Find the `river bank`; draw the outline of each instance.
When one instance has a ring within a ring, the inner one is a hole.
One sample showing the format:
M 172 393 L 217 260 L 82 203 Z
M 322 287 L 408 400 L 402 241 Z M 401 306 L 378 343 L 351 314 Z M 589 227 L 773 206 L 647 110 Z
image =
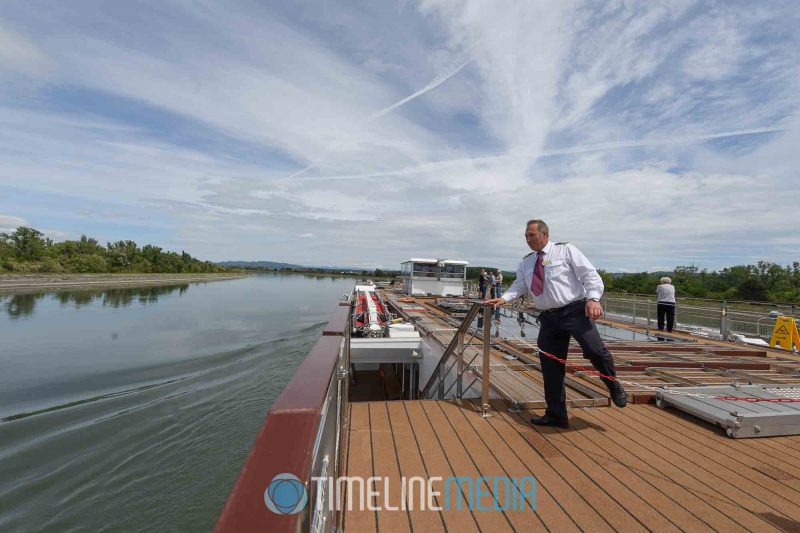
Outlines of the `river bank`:
M 152 286 L 160 286 L 187 283 L 218 281 L 246 277 L 253 274 L 237 273 L 162 274 L 156 273 L 128 274 L 0 274 L 0 294 L 14 294 L 66 289 L 70 290 L 133 286 L 137 287 Z

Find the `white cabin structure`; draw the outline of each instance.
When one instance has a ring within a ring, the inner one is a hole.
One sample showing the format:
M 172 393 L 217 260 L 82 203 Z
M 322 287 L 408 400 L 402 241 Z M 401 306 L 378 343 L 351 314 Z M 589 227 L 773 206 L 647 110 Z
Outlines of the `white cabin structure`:
M 413 258 L 401 263 L 401 274 L 406 294 L 413 296 L 463 296 L 466 278 L 466 268 L 469 262 L 460 260 Z

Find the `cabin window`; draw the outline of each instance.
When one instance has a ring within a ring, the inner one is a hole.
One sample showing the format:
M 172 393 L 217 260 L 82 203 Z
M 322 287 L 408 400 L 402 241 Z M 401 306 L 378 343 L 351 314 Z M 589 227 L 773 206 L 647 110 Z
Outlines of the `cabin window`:
M 419 263 L 414 263 L 414 268 L 413 275 L 417 277 L 437 277 L 437 267 L 435 264 Z
M 465 266 L 461 265 L 445 264 L 441 271 L 441 278 L 454 279 L 464 279 L 465 275 Z

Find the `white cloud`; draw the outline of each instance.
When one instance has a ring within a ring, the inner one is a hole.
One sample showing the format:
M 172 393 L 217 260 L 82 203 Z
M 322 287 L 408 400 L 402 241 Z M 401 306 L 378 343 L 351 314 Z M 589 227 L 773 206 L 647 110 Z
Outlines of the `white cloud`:
M 570 3 L 506 3 L 501 8 L 491 3 L 453 1 L 423 2 L 424 9 L 437 15 L 448 30 L 453 45 L 463 48 L 474 61 L 480 74 L 482 102 L 479 112 L 484 124 L 510 149 L 521 147 L 533 156 L 543 148 L 550 121 L 554 118 L 554 101 L 565 48 L 569 36 L 563 32 L 564 14 L 570 11 Z M 524 164 L 518 168 L 511 168 L 509 174 L 498 180 L 520 183 L 524 169 Z
M 4 233 L 8 233 L 13 232 L 17 228 L 21 226 L 28 226 L 29 224 L 27 220 L 23 218 L 11 215 L 0 214 L 0 232 Z
M 718 80 L 735 73 L 738 62 L 743 59 L 747 51 L 743 48 L 739 34 L 731 21 L 721 17 L 697 26 L 695 30 L 698 37 L 698 47 L 687 56 L 684 65 L 684 72 L 693 77 L 700 80 Z
M 18 32 L 13 31 L 8 27 L 0 26 L 0 80 L 10 84 L 12 74 L 39 77 L 46 75 L 54 66 L 50 58 L 34 42 Z

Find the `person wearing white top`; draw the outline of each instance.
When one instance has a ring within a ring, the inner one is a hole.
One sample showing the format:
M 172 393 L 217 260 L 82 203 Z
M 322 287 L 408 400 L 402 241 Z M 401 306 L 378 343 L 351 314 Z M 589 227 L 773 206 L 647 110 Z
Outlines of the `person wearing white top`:
M 658 330 L 663 331 L 666 323 L 666 332 L 673 332 L 676 306 L 675 293 L 675 288 L 669 277 L 661 277 L 660 283 L 657 287 L 657 318 Z
M 485 304 L 502 305 L 528 293 L 533 295 L 535 307 L 539 310 L 540 329 L 538 339 L 538 348 L 561 359 L 567 359 L 570 338 L 574 337 L 581 347 L 585 356 L 602 375 L 616 377 L 613 358 L 605 346 L 594 323 L 603 313 L 599 302 L 604 290 L 602 279 L 593 265 L 575 246 L 568 243 L 550 243 L 548 225 L 538 218 L 527 222 L 525 235 L 527 243 L 533 252 L 525 256 L 518 266 L 516 279 L 501 297 L 485 300 Z M 534 425 L 568 427 L 565 386 L 565 365 L 541 353 L 539 357 L 542 370 L 547 408 L 544 416 L 531 419 Z M 628 397 L 621 384 L 615 380 L 603 378 L 615 405 L 625 407 Z

